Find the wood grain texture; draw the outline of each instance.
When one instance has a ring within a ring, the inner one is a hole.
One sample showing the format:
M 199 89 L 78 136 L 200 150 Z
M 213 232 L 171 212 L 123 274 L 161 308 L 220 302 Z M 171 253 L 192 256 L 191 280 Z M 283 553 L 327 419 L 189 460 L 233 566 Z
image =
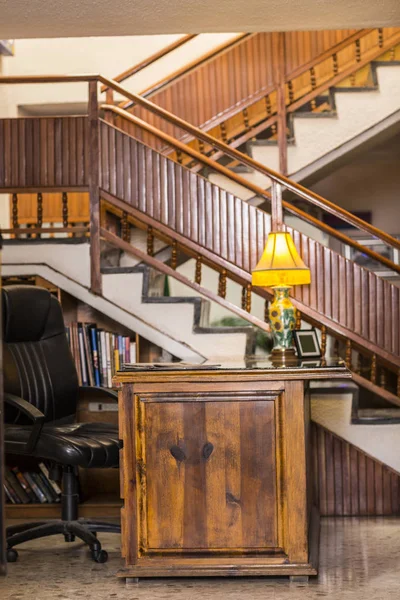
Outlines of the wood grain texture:
M 88 133 L 88 123 L 86 117 L 40 118 L 0 119 L 0 188 L 35 188 L 39 191 L 43 191 L 47 187 L 62 187 L 69 188 L 87 186 L 89 176 L 87 167 L 88 151 L 87 137 Z
M 171 160 L 161 156 L 135 139 L 101 121 L 100 126 L 101 155 L 107 151 L 109 166 L 101 171 L 101 188 L 115 196 L 117 187 L 120 192 L 119 199 L 126 202 L 129 197 L 131 207 L 151 218 L 155 229 L 165 226 L 171 239 L 177 239 L 179 235 L 193 244 L 196 254 L 205 255 L 206 250 L 216 263 L 225 261 L 224 266 L 230 273 L 237 267 L 247 278 L 256 265 L 265 245 L 269 231 L 269 215 L 245 202 Z M 379 348 L 395 361 L 399 356 L 400 316 L 398 311 L 390 314 L 391 328 L 377 327 L 383 312 L 369 310 L 374 299 L 369 296 L 369 288 L 359 285 L 362 273 L 381 286 L 382 304 L 398 306 L 400 291 L 398 287 L 368 271 L 304 235 L 287 227 L 292 234 L 300 254 L 311 268 L 311 283 L 308 289 L 307 306 L 299 307 L 306 316 L 312 311 L 326 317 L 325 325 L 334 329 L 334 323 L 346 329 L 346 336 L 351 338 L 354 329 L 365 346 Z M 107 172 L 115 172 L 118 144 L 129 148 L 132 159 L 130 182 L 136 181 L 135 193 L 131 192 L 125 176 L 120 178 L 120 182 L 111 183 Z M 347 276 L 345 283 L 349 290 L 354 289 L 358 307 L 347 311 L 337 309 L 348 296 L 347 291 L 336 284 L 339 261 Z M 206 234 L 203 224 L 204 208 L 213 215 Z M 298 286 L 293 293 L 295 298 L 302 302 L 305 286 Z M 257 232 L 254 237 L 253 223 Z
M 146 441 L 146 460 L 148 533 L 147 546 L 153 550 L 177 549 L 260 548 L 264 546 L 277 546 L 275 472 L 274 404 L 271 399 L 242 402 L 229 401 L 225 402 L 179 402 L 179 398 L 157 402 L 156 395 L 146 407 L 145 437 Z M 171 451 L 177 446 L 181 453 Z M 208 444 L 212 451 L 204 452 Z
M 400 515 L 399 475 L 378 461 L 370 457 L 350 444 L 319 425 L 313 423 L 311 428 L 312 434 L 312 448 L 314 468 L 314 480 L 315 500 L 321 516 L 371 516 Z
M 310 563 L 309 520 L 307 505 L 307 463 L 311 456 L 306 452 L 309 411 L 304 409 L 303 381 L 287 379 L 289 370 L 282 374 L 274 370 L 262 375 L 256 370 L 240 369 L 221 371 L 143 371 L 127 372 L 116 377 L 122 384 L 120 395 L 120 434 L 124 443 L 121 467 L 123 471 L 123 546 L 127 564 L 120 576 L 190 576 L 223 575 L 316 574 L 315 567 Z

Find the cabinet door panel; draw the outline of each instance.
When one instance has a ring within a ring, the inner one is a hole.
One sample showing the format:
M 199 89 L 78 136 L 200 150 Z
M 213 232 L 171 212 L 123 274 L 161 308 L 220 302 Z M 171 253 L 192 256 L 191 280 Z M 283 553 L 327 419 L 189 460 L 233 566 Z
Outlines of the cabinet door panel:
M 274 401 L 266 398 L 247 401 L 189 402 L 146 402 L 146 417 L 144 421 L 146 480 L 144 501 L 147 509 L 147 549 L 186 550 L 271 548 L 277 546 L 277 526 L 275 435 Z

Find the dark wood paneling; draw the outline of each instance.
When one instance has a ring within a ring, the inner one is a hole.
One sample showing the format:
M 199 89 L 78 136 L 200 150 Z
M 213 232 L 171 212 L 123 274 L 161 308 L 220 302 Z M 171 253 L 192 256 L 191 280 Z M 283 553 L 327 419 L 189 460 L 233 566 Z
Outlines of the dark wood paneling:
M 88 170 L 87 117 L 65 117 L 49 118 L 38 118 L 2 119 L 0 123 L 0 188 L 14 188 L 81 187 L 88 185 Z
M 369 516 L 400 515 L 399 475 L 378 461 L 370 457 L 350 444 L 319 425 L 312 423 L 312 447 L 314 470 L 314 490 L 316 495 L 315 500 L 322 516 Z

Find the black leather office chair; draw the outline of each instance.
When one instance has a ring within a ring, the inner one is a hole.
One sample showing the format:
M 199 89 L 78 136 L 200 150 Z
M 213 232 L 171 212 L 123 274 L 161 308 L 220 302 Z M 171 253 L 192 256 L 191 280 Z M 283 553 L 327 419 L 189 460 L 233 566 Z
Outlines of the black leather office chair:
M 61 520 L 23 524 L 9 527 L 7 531 L 7 560 L 13 563 L 19 555 L 13 547 L 26 541 L 62 533 L 67 541 L 74 541 L 75 535 L 89 545 L 92 557 L 97 562 L 106 562 L 107 555 L 97 538 L 97 532 L 120 532 L 120 527 L 111 523 L 78 519 L 78 483 L 76 475 L 77 467 L 92 468 L 118 467 L 120 443 L 116 426 L 99 423 L 75 423 L 77 403 L 80 391 L 75 365 L 68 343 L 60 304 L 47 290 L 32 286 L 16 285 L 2 288 L 4 352 L 3 356 L 5 415 L 5 453 L 27 455 L 50 461 L 53 469 L 62 471 Z M 101 396 L 117 398 L 115 392 L 96 387 L 96 400 L 101 400 Z

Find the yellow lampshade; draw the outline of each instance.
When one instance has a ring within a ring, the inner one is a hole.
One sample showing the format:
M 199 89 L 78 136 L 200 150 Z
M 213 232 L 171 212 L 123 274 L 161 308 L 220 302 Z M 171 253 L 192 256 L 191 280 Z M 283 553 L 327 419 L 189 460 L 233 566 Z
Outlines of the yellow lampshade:
M 260 260 L 252 273 L 252 285 L 261 287 L 288 286 L 304 284 L 310 283 L 311 279 L 309 270 L 300 257 L 290 234 L 286 232 L 273 232 L 269 234 L 265 248 Z

